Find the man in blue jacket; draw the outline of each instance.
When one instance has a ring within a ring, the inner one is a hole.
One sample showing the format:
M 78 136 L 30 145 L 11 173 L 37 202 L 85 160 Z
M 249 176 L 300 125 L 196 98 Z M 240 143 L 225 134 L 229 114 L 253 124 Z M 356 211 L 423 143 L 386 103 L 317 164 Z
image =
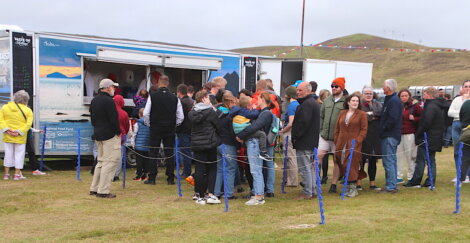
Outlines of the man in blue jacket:
M 386 183 L 385 188 L 382 192 L 393 193 L 398 193 L 397 182 L 397 159 L 396 157 L 397 147 L 401 139 L 401 130 L 402 104 L 396 93 L 397 83 L 395 79 L 388 79 L 384 81 L 383 91 L 386 96 L 385 99 L 380 120 L 380 133 L 383 165 L 385 170 Z

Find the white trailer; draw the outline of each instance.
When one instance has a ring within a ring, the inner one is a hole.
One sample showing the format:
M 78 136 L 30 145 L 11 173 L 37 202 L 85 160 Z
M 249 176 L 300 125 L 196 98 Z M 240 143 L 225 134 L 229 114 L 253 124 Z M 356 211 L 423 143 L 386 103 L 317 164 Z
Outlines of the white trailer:
M 285 87 L 293 84 L 297 80 L 312 81 L 316 81 L 318 84 L 317 94 L 322 89 L 326 89 L 331 90 L 330 85 L 332 81 L 337 77 L 345 77 L 346 81 L 346 89 L 351 93 L 355 91 L 361 91 L 364 85 L 371 85 L 372 77 L 373 64 L 371 63 L 350 62 L 329 60 L 309 59 L 287 59 L 265 58 L 259 58 L 260 66 L 259 71 L 261 80 L 268 78 L 274 81 L 273 82 L 275 91 L 282 94 Z

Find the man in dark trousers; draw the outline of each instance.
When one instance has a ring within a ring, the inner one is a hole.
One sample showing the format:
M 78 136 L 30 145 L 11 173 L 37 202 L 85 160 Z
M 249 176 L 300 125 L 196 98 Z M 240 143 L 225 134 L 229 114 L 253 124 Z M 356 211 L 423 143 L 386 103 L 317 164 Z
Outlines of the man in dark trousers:
M 112 182 L 116 169 L 121 160 L 121 140 L 120 136 L 121 132 L 118 117 L 118 113 L 113 98 L 115 89 L 119 84 L 115 83 L 109 79 L 102 79 L 99 85 L 99 93 L 92 101 L 90 107 L 91 122 L 94 128 L 93 138 L 94 138 L 98 152 L 97 163 L 94 170 L 93 180 L 90 189 L 90 195 L 95 195 L 102 198 L 114 198 L 117 196 L 110 193 L 111 182 Z
M 188 96 L 188 88 L 185 84 L 181 84 L 177 86 L 177 95 L 183 107 L 184 119 L 181 125 L 176 128 L 179 144 L 180 150 L 183 154 L 179 157 L 184 167 L 182 174 L 182 177 L 185 178 L 191 175 L 191 161 L 192 155 L 190 145 L 191 147 L 191 123 L 187 115 L 194 105 L 194 100 Z
M 167 183 L 171 185 L 175 184 L 174 180 L 175 176 L 174 174 L 175 164 L 174 152 L 175 136 L 176 127 L 183 122 L 184 116 L 182 106 L 180 100 L 168 89 L 169 83 L 169 78 L 165 75 L 161 75 L 157 83 L 158 89 L 149 96 L 144 111 L 144 119 L 146 123 L 150 125 L 150 155 L 149 174 L 148 180 L 144 182 L 145 184 L 154 185 L 158 171 L 157 162 L 156 158 L 158 153 L 158 149 L 162 142 L 164 147 L 164 155 L 166 158 L 166 167 Z
M 303 193 L 297 197 L 297 200 L 312 199 L 316 194 L 315 189 L 316 187 L 314 182 L 316 178 L 312 167 L 311 158 L 314 148 L 318 147 L 320 126 L 320 107 L 314 98 L 312 93 L 312 86 L 307 82 L 301 82 L 297 88 L 297 94 L 299 105 L 296 110 L 295 114 L 295 118 L 292 125 L 292 139 L 293 147 L 296 151 L 297 161 L 299 172 L 302 177 L 303 189 Z
M 415 144 L 419 146 L 417 153 L 415 169 L 412 179 L 408 183 L 404 185 L 405 187 L 420 188 L 423 175 L 427 159 L 426 156 L 426 150 L 424 142 L 424 133 L 427 133 L 429 156 L 432 174 L 433 184 L 435 186 L 436 176 L 436 165 L 435 156 L 436 152 L 440 152 L 442 150 L 443 142 L 443 134 L 445 127 L 444 115 L 443 117 L 445 107 L 444 100 L 438 98 L 438 92 L 434 87 L 429 87 L 424 90 L 424 97 L 425 101 L 423 114 L 421 116 L 416 134 L 415 135 Z M 428 177 L 422 186 L 423 187 L 430 187 L 430 179 L 428 174 Z

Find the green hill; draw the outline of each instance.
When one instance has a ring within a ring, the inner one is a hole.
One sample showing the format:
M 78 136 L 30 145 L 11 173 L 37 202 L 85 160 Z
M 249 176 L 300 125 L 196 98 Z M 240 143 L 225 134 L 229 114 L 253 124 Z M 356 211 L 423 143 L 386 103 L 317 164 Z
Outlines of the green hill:
M 368 49 L 355 49 L 325 48 L 306 46 L 302 57 L 307 58 L 361 62 L 374 63 L 373 78 L 373 87 L 380 87 L 385 79 L 392 78 L 396 79 L 400 87 L 407 87 L 413 85 L 459 85 L 464 80 L 470 79 L 470 52 L 408 52 L 377 50 L 372 48 L 406 48 L 413 49 L 424 48 L 428 49 L 432 47 L 421 46 L 413 43 L 393 40 L 365 34 L 356 34 L 334 39 L 323 42 L 322 45 L 355 46 L 366 46 Z M 231 51 L 249 54 L 271 56 L 275 55 L 279 57 L 281 53 L 288 53 L 281 58 L 298 58 L 300 49 L 289 52 L 295 46 L 264 46 L 258 47 L 236 49 Z

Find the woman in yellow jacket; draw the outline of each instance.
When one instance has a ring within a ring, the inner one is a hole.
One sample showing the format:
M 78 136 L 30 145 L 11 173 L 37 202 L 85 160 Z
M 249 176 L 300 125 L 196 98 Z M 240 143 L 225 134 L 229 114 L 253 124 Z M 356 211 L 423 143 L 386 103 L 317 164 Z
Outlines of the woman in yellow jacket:
M 31 128 L 33 119 L 33 112 L 27 105 L 30 97 L 26 91 L 20 90 L 15 93 L 13 101 L 6 104 L 0 109 L 0 128 L 3 133 L 3 139 L 5 152 L 4 163 L 5 173 L 4 180 L 10 179 L 10 175 L 9 173 L 10 167 L 15 167 L 15 171 L 14 180 L 22 180 L 21 169 L 23 169 L 25 153 L 25 146 L 27 139 L 27 131 Z

